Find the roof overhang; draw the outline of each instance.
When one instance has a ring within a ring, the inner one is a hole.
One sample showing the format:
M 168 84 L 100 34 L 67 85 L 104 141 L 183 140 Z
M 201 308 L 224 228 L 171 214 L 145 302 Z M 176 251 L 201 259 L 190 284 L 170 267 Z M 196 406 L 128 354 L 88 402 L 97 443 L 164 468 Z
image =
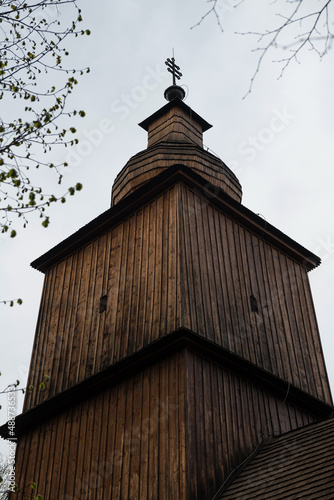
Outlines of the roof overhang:
M 31 263 L 32 267 L 42 272 L 46 272 L 52 266 L 108 230 L 121 222 L 139 208 L 150 201 L 154 196 L 158 196 L 165 189 L 179 182 L 183 183 L 195 190 L 197 195 L 202 195 L 204 199 L 209 199 L 210 203 L 252 231 L 260 237 L 288 255 L 309 271 L 320 265 L 321 259 L 298 243 L 232 198 L 219 188 L 211 185 L 208 181 L 188 167 L 183 165 L 175 164 L 153 178 L 132 193 L 121 200 L 116 204 L 40 257 Z

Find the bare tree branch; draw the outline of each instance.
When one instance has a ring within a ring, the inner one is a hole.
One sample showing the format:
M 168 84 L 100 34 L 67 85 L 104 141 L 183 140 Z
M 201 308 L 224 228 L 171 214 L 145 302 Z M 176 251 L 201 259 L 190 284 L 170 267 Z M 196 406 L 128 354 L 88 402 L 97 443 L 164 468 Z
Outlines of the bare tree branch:
M 281 13 L 276 14 L 281 21 L 276 28 L 259 32 L 252 31 L 236 33 L 240 35 L 254 35 L 258 37 L 257 42 L 258 46 L 252 52 L 260 52 L 256 67 L 250 81 L 249 89 L 244 98 L 251 92 L 256 78 L 260 70 L 264 59 L 268 53 L 275 49 L 281 49 L 288 50 L 289 54 L 273 61 L 281 64 L 281 70 L 278 78 L 281 78 L 285 70 L 293 60 L 299 62 L 298 57 L 307 47 L 311 50 L 317 53 L 320 59 L 331 49 L 334 36 L 331 26 L 334 24 L 334 13 L 330 11 L 330 7 L 334 7 L 332 0 L 323 0 L 318 3 L 319 7 L 316 10 L 313 3 L 305 0 L 285 0 L 285 4 L 291 4 L 293 8 L 290 14 L 286 16 Z M 218 10 L 218 1 L 213 1 L 214 5 L 201 19 L 194 27 L 200 25 L 206 17 L 213 13 L 217 19 L 218 26 L 223 30 Z M 283 37 L 292 37 L 292 40 L 287 42 L 281 42 Z

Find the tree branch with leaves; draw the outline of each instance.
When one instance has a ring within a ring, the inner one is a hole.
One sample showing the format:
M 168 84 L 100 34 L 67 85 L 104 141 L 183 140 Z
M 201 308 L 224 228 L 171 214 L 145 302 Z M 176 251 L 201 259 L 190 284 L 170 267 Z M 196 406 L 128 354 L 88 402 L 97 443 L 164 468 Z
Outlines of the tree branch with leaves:
M 43 0 L 37 1 L 3 0 L 0 7 L 0 98 L 2 102 L 2 114 L 0 118 L 0 230 L 15 237 L 14 219 L 21 217 L 25 228 L 30 212 L 38 212 L 42 219 L 42 226 L 47 227 L 49 223 L 47 208 L 57 201 L 64 203 L 67 195 L 72 195 L 83 187 L 80 183 L 70 187 L 60 196 L 45 193 L 35 169 L 51 168 L 55 171 L 59 185 L 62 181 L 61 168 L 66 167 L 66 163 L 55 163 L 49 159 L 55 145 L 71 146 L 79 141 L 72 136 L 77 131 L 72 125 L 64 126 L 64 118 L 70 118 L 76 115 L 85 116 L 84 111 L 67 110 L 67 100 L 78 82 L 78 77 L 90 69 L 72 69 L 64 65 L 64 59 L 70 55 L 65 45 L 69 37 L 77 37 L 81 35 L 89 35 L 91 31 L 79 28 L 82 19 L 81 12 L 75 0 Z

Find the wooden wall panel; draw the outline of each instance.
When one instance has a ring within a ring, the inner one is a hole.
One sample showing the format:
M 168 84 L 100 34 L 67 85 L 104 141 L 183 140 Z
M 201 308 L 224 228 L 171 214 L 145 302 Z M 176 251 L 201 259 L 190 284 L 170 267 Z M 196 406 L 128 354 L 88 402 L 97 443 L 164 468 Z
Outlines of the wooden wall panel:
M 17 450 L 17 479 L 20 485 L 37 482 L 37 490 L 45 499 L 74 500 L 92 499 L 135 500 L 163 498 L 177 500 L 210 500 L 232 470 L 250 454 L 267 436 L 288 431 L 312 422 L 313 418 L 224 368 L 189 350 L 185 349 L 128 378 L 79 404 L 40 424 L 20 438 Z
M 269 436 L 288 431 L 312 422 L 313 418 L 263 390 L 223 368 L 189 351 L 187 355 L 186 390 L 186 457 L 188 483 L 187 499 L 210 500 L 214 495 L 232 470 L 250 455 L 257 445 Z
M 110 230 L 49 270 L 46 275 L 28 385 L 38 386 L 45 374 L 50 376 L 48 387 L 44 392 L 36 390 L 26 396 L 25 410 L 79 382 L 181 326 L 178 212 L 179 187 L 175 186 Z M 107 306 L 105 312 L 99 312 L 100 298 L 107 294 Z
M 17 451 L 17 480 L 20 485 L 26 485 L 34 481 L 38 484 L 37 490 L 45 499 L 70 500 L 96 499 L 135 500 L 164 498 L 185 499 L 186 480 L 185 473 L 185 411 L 184 407 L 185 385 L 182 353 L 178 353 L 110 388 L 37 426 L 19 440 Z
M 180 215 L 181 285 L 183 300 L 183 325 L 230 350 L 330 404 L 331 399 L 318 330 L 306 271 L 302 266 L 220 211 L 199 195 L 184 186 L 181 192 L 182 197 Z
M 331 399 L 307 274 L 302 266 L 226 215 L 192 190 L 180 184 L 166 191 L 119 224 L 49 270 L 46 274 L 28 384 L 37 387 L 46 373 L 51 379 L 46 391 L 35 390 L 25 398 L 25 410 L 94 374 L 181 326 L 198 333 L 327 402 Z M 101 297 L 107 295 L 106 311 L 99 312 Z

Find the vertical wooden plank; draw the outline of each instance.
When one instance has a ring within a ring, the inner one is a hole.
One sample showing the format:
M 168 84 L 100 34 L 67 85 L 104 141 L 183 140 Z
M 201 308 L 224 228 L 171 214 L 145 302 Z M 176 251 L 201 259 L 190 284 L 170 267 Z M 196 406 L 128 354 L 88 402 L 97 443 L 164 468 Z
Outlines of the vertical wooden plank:
M 142 259 L 143 237 L 143 209 L 135 213 L 135 223 L 134 246 L 133 279 L 131 292 L 131 300 L 129 324 L 129 349 L 135 351 L 142 342 L 140 338 L 141 334 L 138 323 L 139 313 L 139 305 L 141 292 L 142 274 Z
M 203 224 L 203 233 L 205 254 L 204 258 L 206 259 L 207 271 L 207 279 L 208 295 L 206 296 L 207 306 L 209 309 L 209 329 L 212 329 L 212 332 L 208 332 L 207 337 L 220 344 L 221 340 L 220 327 L 219 306 L 221 303 L 218 298 L 217 287 L 218 269 L 216 265 L 216 246 L 214 245 L 215 237 L 212 242 L 212 228 L 214 228 L 214 223 L 213 208 L 205 202 L 205 209 L 202 210 Z M 202 199 L 202 203 L 204 206 L 204 202 Z
M 92 332 L 92 324 L 95 312 L 94 308 L 96 289 L 96 274 L 98 250 L 98 240 L 94 240 L 89 246 L 89 263 L 86 268 L 87 278 L 85 307 L 85 311 L 83 315 L 81 330 L 81 343 L 80 356 L 78 366 L 78 380 L 80 381 L 92 375 L 93 364 L 94 364 L 92 357 L 94 357 L 96 337 L 96 331 Z M 86 250 L 88 253 L 88 246 Z
M 195 305 L 195 313 L 197 329 L 196 329 L 199 334 L 204 335 L 206 330 L 204 306 L 202 281 L 202 277 L 200 271 L 201 264 L 200 259 L 201 259 L 199 245 L 198 246 L 197 227 L 197 212 L 199 209 L 196 199 L 196 197 L 189 189 L 187 193 L 188 197 L 188 207 L 189 217 L 187 224 L 189 243 L 190 250 L 189 257 L 192 286 L 191 291 L 191 299 Z
M 48 467 L 49 491 L 45 491 L 45 498 L 52 498 L 52 492 L 58 491 L 62 476 L 65 475 L 65 467 L 63 467 L 63 458 L 65 439 L 65 430 L 66 412 L 65 412 L 56 417 L 55 422 L 56 429 L 54 434 L 55 440 L 55 450 L 52 455 L 52 461 Z
M 196 290 L 193 291 L 197 303 L 202 302 L 203 306 L 204 329 L 202 333 L 204 335 L 211 340 L 214 340 L 214 330 L 212 319 L 211 298 L 210 300 L 211 292 L 209 288 L 209 280 L 208 259 L 207 255 L 208 251 L 206 245 L 204 228 L 207 208 L 207 204 L 200 197 L 195 195 L 195 203 L 196 211 L 195 209 L 196 221 L 196 230 L 192 234 L 192 238 L 197 238 L 198 256 L 198 261 L 197 263 L 198 267 L 195 271 L 200 277 L 201 294 Z
M 75 324 L 76 326 L 76 317 L 79 298 L 81 278 L 83 259 L 83 252 L 80 251 L 72 256 L 73 263 L 72 266 L 73 274 L 71 278 L 71 297 L 69 306 L 69 314 L 66 323 L 66 328 L 64 333 L 67 339 L 66 346 L 64 352 L 64 362 L 62 386 L 62 390 L 64 390 L 70 386 L 69 379 L 73 356 L 78 349 L 78 339 L 76 335 Z
M 118 290 L 117 307 L 115 317 L 115 337 L 113 355 L 112 361 L 113 363 L 119 360 L 122 356 L 128 344 L 128 336 L 126 331 L 124 331 L 124 314 L 126 317 L 126 308 L 128 304 L 126 296 L 128 274 L 128 264 L 129 252 L 128 248 L 129 240 L 130 222 L 128 218 L 122 225 L 122 237 L 120 251 L 120 261 Z
M 38 483 L 40 478 L 38 465 L 42 455 L 43 440 L 44 436 L 45 429 L 45 425 L 41 423 L 39 430 L 31 433 L 31 438 L 28 446 L 26 446 L 27 453 L 26 458 L 26 467 L 24 477 L 24 482 L 20 485 L 24 490 L 25 494 L 31 493 L 31 488 L 30 486 L 32 482 Z M 40 484 L 40 489 L 43 489 L 43 485 Z
M 123 256 L 123 234 L 125 222 L 112 229 L 110 237 L 110 255 L 108 273 L 107 289 L 108 291 L 108 307 L 105 316 L 105 320 L 103 332 L 103 347 L 101 357 L 101 365 L 104 369 L 111 364 L 113 360 L 117 360 L 116 348 L 118 344 L 117 340 L 119 335 L 118 330 L 118 318 L 119 302 L 122 298 L 120 292 L 122 275 L 120 271 L 122 263 Z
M 50 317 L 50 321 L 47 336 L 47 346 L 45 350 L 45 360 L 43 368 L 45 372 L 40 374 L 41 376 L 40 383 L 43 379 L 45 374 L 50 374 L 50 381 L 45 391 L 39 391 L 39 402 L 46 400 L 49 397 L 55 395 L 57 383 L 58 368 L 57 357 L 59 358 L 58 347 L 62 340 L 62 331 L 59 331 L 59 323 L 61 320 L 61 301 L 65 277 L 65 272 L 66 264 L 64 261 L 55 266 L 55 287 L 51 306 L 49 311 Z
M 56 417 L 46 423 L 46 427 L 48 430 L 48 440 L 43 438 L 43 456 L 45 446 L 45 456 L 39 461 L 40 467 L 40 477 L 42 477 L 44 496 L 49 499 L 54 494 L 51 488 L 51 484 L 54 476 L 59 480 L 59 470 L 55 463 L 58 456 L 58 446 L 62 444 L 62 429 L 58 417 Z
M 204 437 L 204 441 L 205 445 L 203 451 L 206 458 L 205 481 L 203 484 L 207 497 L 213 496 L 217 490 L 215 482 L 215 475 L 216 465 L 215 461 L 216 443 L 218 436 L 214 436 L 213 431 L 213 410 L 214 412 L 212 396 L 212 380 L 211 376 L 210 363 L 203 359 L 202 363 L 203 375 L 203 407 L 204 413 L 203 417 Z
M 236 301 L 235 288 L 233 285 L 234 281 L 232 273 L 231 249 L 229 243 L 229 236 L 231 225 L 231 221 L 226 216 L 222 215 L 219 217 L 221 240 L 223 273 L 223 292 L 226 299 L 225 303 L 229 306 L 226 308 L 227 326 L 227 337 L 225 347 L 237 353 L 240 353 L 240 349 L 239 345 L 236 341 L 240 330 L 238 320 L 238 314 L 236 314 L 235 307 Z
M 283 365 L 282 355 L 276 330 L 275 317 L 275 312 L 273 304 L 273 300 L 277 300 L 276 283 L 274 277 L 270 272 L 271 251 L 269 247 L 263 240 L 259 239 L 259 250 L 261 257 L 263 276 L 263 292 L 265 303 L 263 309 L 264 320 L 266 327 L 266 334 L 268 339 L 271 356 L 272 369 L 272 373 L 278 376 L 283 372 L 282 364 Z
M 203 375 L 203 370 L 202 359 L 194 355 L 194 358 L 195 392 L 195 418 L 194 423 L 195 427 L 193 431 L 196 435 L 197 443 L 197 452 L 195 457 L 197 464 L 197 498 L 205 498 L 205 492 L 206 476 L 208 468 L 207 465 L 207 452 L 205 444 L 205 419 L 204 398 Z
M 180 223 L 180 284 L 181 306 L 181 325 L 194 331 L 197 331 L 196 309 L 194 300 L 192 300 L 193 280 L 190 239 L 189 235 L 190 213 L 188 207 L 188 197 L 187 188 L 182 184 L 181 193 L 181 198 L 179 211 Z
M 96 310 L 96 325 L 92 326 L 97 329 L 97 339 L 94 357 L 94 361 L 93 372 L 96 373 L 108 366 L 108 360 L 110 360 L 111 353 L 109 350 L 110 335 L 111 337 L 112 333 L 109 329 L 108 319 L 111 313 L 113 314 L 113 304 L 111 298 L 111 292 L 108 288 L 108 284 L 111 249 L 111 231 L 108 231 L 101 239 L 99 246 L 99 253 L 97 275 L 99 278 L 99 284 L 97 285 Z M 107 295 L 107 304 L 105 312 L 99 312 L 100 298 Z
M 121 498 L 129 498 L 129 492 L 130 478 L 132 462 L 132 454 L 134 421 L 133 420 L 133 405 L 134 383 L 132 376 L 131 379 L 127 379 L 125 383 L 125 392 L 126 390 L 125 399 L 126 397 L 125 407 L 124 439 L 121 482 L 120 490 Z
M 91 495 L 91 499 L 94 500 L 97 498 L 110 498 L 109 489 L 111 481 L 111 475 L 112 465 L 107 454 L 108 442 L 108 432 L 110 427 L 113 428 L 114 421 L 110 420 L 109 407 L 111 389 L 108 389 L 99 395 L 97 399 L 99 416 L 98 415 L 94 424 L 94 442 L 93 453 L 95 468 L 96 470 L 93 469 L 93 474 L 96 473 L 96 491 Z
M 198 488 L 198 467 L 199 465 L 197 459 L 197 436 L 195 430 L 195 419 L 196 415 L 195 404 L 195 375 L 194 360 L 192 354 L 187 350 L 185 353 L 185 391 L 186 389 L 185 398 L 186 403 L 185 408 L 186 427 L 185 431 L 186 437 L 186 449 L 185 447 L 186 457 L 193 457 L 193 459 L 186 462 L 186 490 L 188 495 L 186 498 L 194 498 Z
M 140 278 L 137 308 L 136 315 L 137 313 L 137 349 L 141 348 L 147 343 L 148 333 L 145 327 L 147 307 L 148 294 L 149 254 L 149 242 L 150 220 L 150 205 L 146 205 L 142 210 L 141 244 L 140 251 Z
M 150 418 L 150 404 L 151 396 L 150 369 L 147 369 L 143 376 L 142 385 L 143 383 L 141 408 L 142 418 L 141 422 L 140 453 L 140 480 L 137 499 L 148 498 L 151 487 L 149 480 L 149 464 L 151 463 L 150 454 L 150 428 L 149 424 Z
M 76 455 L 75 454 L 75 446 L 73 446 L 75 441 L 75 437 L 76 423 L 74 417 L 74 410 L 75 409 L 71 408 L 62 414 L 62 419 L 64 422 L 64 435 L 63 446 L 61 452 L 61 471 L 58 488 L 59 488 L 59 491 L 69 494 L 69 490 L 70 486 L 68 483 L 68 478 L 67 476 L 74 472 L 74 468 Z M 73 489 L 71 489 L 72 493 L 73 496 Z M 71 429 L 73 424 L 73 430 Z
M 162 226 L 161 237 L 162 241 L 161 248 L 161 272 L 160 295 L 160 312 L 159 317 L 156 323 L 158 326 L 158 331 L 155 332 L 155 339 L 165 334 L 167 326 L 167 314 L 168 292 L 169 287 L 168 274 L 168 257 L 170 249 L 169 232 L 169 221 L 170 213 L 169 209 L 170 203 L 170 192 L 169 190 L 162 194 Z
M 169 481 L 166 493 L 168 493 L 169 497 L 178 500 L 180 497 L 180 458 L 181 442 L 179 417 L 180 413 L 180 407 L 179 394 L 180 390 L 179 385 L 179 375 L 178 371 L 179 365 L 179 354 L 177 354 L 167 360 L 166 367 L 168 382 L 168 397 L 164 399 L 162 396 L 162 413 L 161 417 L 167 421 L 168 443 L 168 462 L 167 476 Z
M 233 328 L 231 324 L 231 316 L 230 312 L 231 308 L 230 303 L 230 294 L 227 288 L 228 278 L 226 269 L 227 265 L 226 260 L 227 256 L 226 242 L 226 228 L 223 222 L 224 215 L 219 213 L 218 211 L 215 211 L 214 223 L 217 245 L 217 264 L 219 271 L 219 294 L 221 306 L 220 310 L 223 334 L 221 340 L 221 346 L 231 349 L 231 337 L 233 334 Z
M 212 303 L 214 309 L 215 321 L 214 319 L 216 334 L 216 340 L 220 345 L 224 345 L 226 333 L 226 325 L 225 321 L 226 311 L 222 289 L 222 281 L 223 279 L 220 258 L 222 255 L 220 235 L 217 231 L 217 216 L 218 212 L 212 206 L 208 206 L 208 222 L 207 227 L 208 233 L 207 237 L 210 242 L 210 254 L 212 261 L 209 267 L 211 270 L 211 275 L 212 283 L 209 288 L 213 290 L 214 296 Z
M 83 339 L 83 334 L 86 316 L 87 300 L 92 252 L 92 243 L 82 250 L 83 254 L 83 258 L 77 306 L 75 318 L 75 323 L 73 335 L 72 354 L 69 375 L 69 386 L 73 385 L 79 381 L 80 369 L 80 364 Z
M 85 460 L 85 453 L 88 448 L 86 448 L 86 440 L 90 441 L 91 437 L 89 434 L 89 416 L 90 408 L 86 404 L 81 404 L 75 409 L 75 413 L 79 412 L 76 424 L 74 428 L 72 426 L 72 432 L 75 431 L 75 440 L 77 444 L 75 464 L 72 465 L 73 469 L 73 478 L 75 495 L 80 498 L 85 496 L 87 487 L 84 474 Z
M 99 312 L 100 303 L 100 299 L 103 295 L 107 295 L 107 291 L 103 292 L 105 259 L 106 257 L 107 235 L 105 234 L 96 239 L 95 246 L 94 262 L 92 264 L 92 269 L 91 278 L 93 281 L 90 287 L 91 294 L 90 305 L 91 316 L 88 322 L 89 344 L 87 354 L 86 368 L 85 369 L 84 377 L 87 378 L 95 373 L 100 365 L 100 358 L 97 359 L 97 352 L 101 350 L 99 344 L 101 343 L 99 325 L 101 315 L 105 316 L 104 314 Z
M 316 386 L 314 395 L 330 404 L 333 402 L 329 388 L 329 384 L 319 332 L 310 286 L 306 270 L 301 267 L 296 265 L 296 271 L 298 283 L 298 288 L 300 301 L 301 313 L 306 325 L 305 330 L 306 340 L 310 354 L 310 363 L 313 369 L 314 378 Z M 309 372 L 311 375 L 312 371 Z
M 286 332 L 288 335 L 288 342 L 294 355 L 294 361 L 293 365 L 294 379 L 293 377 L 294 384 L 300 387 L 304 390 L 308 390 L 307 376 L 306 374 L 302 351 L 298 334 L 298 326 L 296 322 L 296 318 L 291 288 L 294 286 L 293 279 L 293 273 L 292 269 L 293 265 L 293 261 L 280 253 L 280 260 L 283 273 L 283 286 L 287 316 L 290 327 Z
M 186 427 L 187 423 L 186 418 L 186 376 L 187 352 L 184 350 L 178 354 L 178 400 L 179 404 L 178 413 L 179 439 L 179 478 L 180 476 L 179 485 L 179 496 L 180 500 L 184 499 L 186 497 L 187 483 L 187 475 L 186 459 L 187 455 L 186 438 Z
M 123 477 L 122 475 L 123 471 L 124 443 L 125 439 L 126 415 L 126 385 L 123 381 L 118 387 L 116 409 L 116 429 L 114 450 L 113 471 L 112 499 L 121 499 L 121 492 Z
M 230 471 L 232 466 L 231 464 L 232 456 L 231 451 L 232 447 L 231 440 L 232 438 L 230 430 L 231 423 L 230 422 L 229 404 L 229 400 L 228 396 L 225 391 L 225 381 L 226 375 L 221 368 L 216 367 L 217 377 L 217 389 L 218 403 L 216 407 L 217 409 L 217 416 L 219 420 L 220 425 L 220 429 L 222 448 L 221 458 L 222 462 L 221 465 L 225 467 L 226 471 Z
M 148 482 L 148 500 L 154 500 L 160 497 L 159 484 L 158 477 L 159 479 L 159 452 L 158 448 L 159 438 L 159 422 L 155 420 L 155 415 L 157 410 L 159 399 L 160 390 L 159 371 L 159 363 L 149 369 L 150 391 L 149 412 L 148 433 L 150 437 L 149 442 L 149 459 Z
M 96 451 L 99 445 L 95 443 L 94 429 L 95 425 L 100 430 L 101 422 L 99 421 L 100 413 L 98 401 L 100 398 L 94 397 L 82 403 L 82 406 L 87 413 L 87 419 L 86 430 L 84 434 L 80 433 L 80 440 L 84 442 L 84 449 L 81 469 L 77 475 L 77 477 L 81 477 L 81 497 L 85 498 L 89 498 L 91 493 L 96 499 L 96 488 L 97 484 L 96 467 L 94 458 L 97 454 Z
M 164 264 L 163 260 L 164 224 L 164 198 L 162 194 L 160 197 L 156 199 L 157 208 L 156 215 L 155 247 L 155 266 L 154 295 L 152 313 L 152 333 L 151 340 L 155 340 L 159 337 L 160 331 L 161 312 L 162 302 L 162 287 L 164 286 L 163 277 L 163 268 Z
M 105 460 L 106 468 L 106 472 L 103 491 L 104 491 L 104 499 L 114 498 L 113 494 L 115 479 L 115 472 L 117 467 L 120 453 L 116 448 L 116 437 L 118 433 L 117 420 L 117 408 L 118 392 L 119 388 L 117 386 L 109 389 L 107 395 L 108 419 L 106 423 L 107 430 L 106 447 Z
M 176 202 L 178 195 L 178 191 L 177 187 L 173 187 L 169 193 L 169 212 L 168 229 L 167 227 L 169 241 L 168 252 L 166 256 L 167 262 L 168 291 L 167 292 L 166 323 L 166 333 L 173 331 L 177 328 L 178 305 L 177 298 L 177 223 L 178 208 Z
M 72 266 L 72 259 L 66 259 L 63 264 L 63 281 L 60 299 L 59 314 L 58 323 L 56 329 L 56 338 L 57 338 L 52 369 L 51 373 L 56 375 L 54 381 L 53 379 L 54 388 L 53 395 L 61 392 L 62 388 L 64 364 L 64 356 L 66 349 L 67 340 L 66 333 L 66 326 L 68 310 L 68 305 L 70 297 L 70 285 Z
M 147 292 L 144 327 L 145 335 L 144 345 L 152 341 L 153 312 L 155 295 L 156 271 L 156 237 L 157 239 L 156 233 L 157 229 L 156 225 L 157 211 L 157 204 L 156 200 L 149 205 L 148 225 L 149 229 L 148 240 L 148 257 L 147 272 L 148 270 L 147 279 Z
M 131 460 L 129 474 L 129 478 L 128 499 L 140 499 L 139 493 L 140 485 L 140 478 L 142 477 L 143 471 L 141 467 L 141 448 L 143 439 L 142 434 L 142 421 L 143 417 L 142 410 L 143 378 L 143 374 L 142 372 L 134 376 L 133 389 L 132 423 L 131 432 Z
M 254 270 L 256 265 L 254 261 L 253 246 L 250 235 L 234 222 L 233 226 L 235 242 L 237 264 L 239 272 L 240 292 L 241 302 L 239 306 L 241 319 L 239 329 L 239 335 L 241 342 L 241 351 L 243 356 L 247 359 L 255 362 L 259 357 L 255 347 L 259 344 L 257 325 L 257 313 L 251 312 L 250 299 L 251 295 L 257 296 L 257 272 Z
M 75 281 L 76 259 L 73 255 L 66 259 L 65 275 L 64 292 L 62 297 L 61 312 L 61 320 L 59 326 L 62 340 L 61 345 L 61 349 L 59 349 L 58 364 L 58 368 L 54 367 L 57 374 L 57 387 L 56 392 L 60 392 L 65 389 L 67 385 L 67 381 L 64 376 L 68 362 L 67 356 L 69 355 L 68 349 L 69 337 L 69 320 L 73 306 L 73 300 L 74 292 L 73 281 Z
M 170 478 L 169 474 L 170 462 L 169 435 L 169 418 L 168 413 L 169 391 L 168 382 L 169 375 L 166 360 L 159 363 L 159 392 L 154 411 L 154 417 L 151 417 L 154 422 L 155 427 L 154 432 L 158 434 L 158 457 L 159 467 L 158 474 L 159 496 L 161 498 L 170 498 L 169 482 Z M 168 359 L 168 365 L 171 363 Z
M 290 354 L 290 345 L 285 337 L 285 329 L 290 327 L 287 322 L 286 309 L 284 298 L 284 290 L 282 284 L 282 274 L 280 266 L 278 251 L 274 248 L 270 249 L 271 258 L 268 258 L 267 262 L 270 267 L 270 274 L 272 278 L 273 285 L 271 290 L 273 295 L 272 294 L 273 315 L 274 313 L 276 328 L 275 333 L 278 344 L 278 350 L 281 354 L 282 360 L 282 372 L 278 375 L 285 380 L 292 382 L 293 378 L 291 363 L 295 362 L 292 351 Z

